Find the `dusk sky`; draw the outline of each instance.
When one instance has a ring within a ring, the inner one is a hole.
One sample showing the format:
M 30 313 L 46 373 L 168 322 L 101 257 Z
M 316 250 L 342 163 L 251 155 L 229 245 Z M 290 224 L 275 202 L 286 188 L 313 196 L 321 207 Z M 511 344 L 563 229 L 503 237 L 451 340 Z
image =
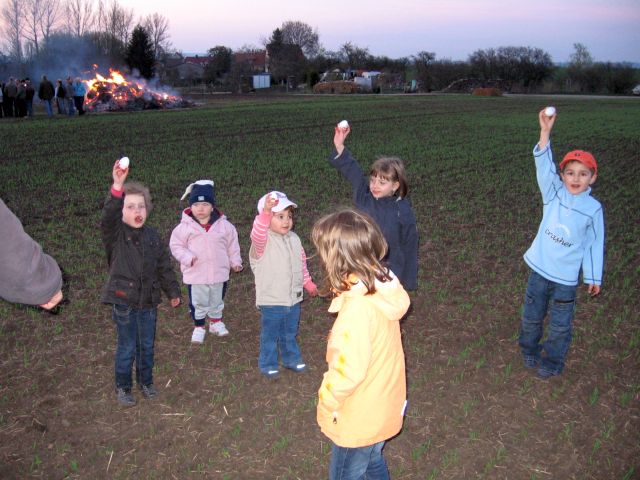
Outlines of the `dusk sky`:
M 335 51 L 346 42 L 368 49 L 371 54 L 396 58 L 412 55 L 422 50 L 435 52 L 437 59 L 465 60 L 474 50 L 508 46 L 528 46 L 541 48 L 550 54 L 555 63 L 568 62 L 574 43 L 584 43 L 596 61 L 627 61 L 640 63 L 640 0 L 538 0 L 527 2 L 520 0 L 422 0 L 343 0 L 226 1 L 119 0 L 120 4 L 133 10 L 138 17 L 157 12 L 169 19 L 172 47 L 187 53 L 203 53 L 211 47 L 222 45 L 235 49 L 248 44 L 262 47 L 262 39 L 270 36 L 273 30 L 288 20 L 300 20 L 318 31 L 321 45 L 328 50 Z

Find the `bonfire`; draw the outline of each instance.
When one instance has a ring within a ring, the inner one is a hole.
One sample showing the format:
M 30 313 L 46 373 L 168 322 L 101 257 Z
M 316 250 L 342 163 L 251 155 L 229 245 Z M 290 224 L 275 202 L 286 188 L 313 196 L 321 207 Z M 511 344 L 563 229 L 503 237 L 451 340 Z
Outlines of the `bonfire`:
M 170 93 L 152 88 L 141 80 L 130 80 L 124 77 L 118 70 L 109 69 L 111 75 L 107 78 L 97 73 L 94 78 L 85 81 L 87 88 L 87 99 L 85 108 L 90 111 L 100 112 L 105 111 L 132 111 L 150 109 L 191 107 L 192 103 Z

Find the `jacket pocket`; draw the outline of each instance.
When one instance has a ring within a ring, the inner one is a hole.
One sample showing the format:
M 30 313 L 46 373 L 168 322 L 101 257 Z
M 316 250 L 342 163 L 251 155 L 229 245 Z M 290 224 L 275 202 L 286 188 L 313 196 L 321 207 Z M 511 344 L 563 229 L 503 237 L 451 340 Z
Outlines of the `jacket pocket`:
M 130 317 L 131 307 L 127 305 L 114 304 L 112 308 L 112 320 L 119 325 L 123 326 L 128 325 L 130 321 Z
M 109 292 L 113 300 L 116 301 L 121 300 L 123 304 L 133 304 L 137 302 L 137 298 L 135 284 L 132 280 L 122 279 L 113 279 L 109 285 Z

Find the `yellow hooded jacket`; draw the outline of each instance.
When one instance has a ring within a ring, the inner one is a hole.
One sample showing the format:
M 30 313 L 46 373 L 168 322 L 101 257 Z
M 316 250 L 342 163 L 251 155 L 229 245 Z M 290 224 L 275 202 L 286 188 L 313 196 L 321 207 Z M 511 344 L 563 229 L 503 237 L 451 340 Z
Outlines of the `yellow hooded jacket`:
M 322 432 L 338 446 L 352 448 L 368 446 L 390 438 L 401 430 L 406 400 L 406 385 L 405 362 L 402 345 L 399 321 L 408 309 L 410 302 L 408 295 L 395 276 L 391 282 L 376 282 L 376 294 L 366 295 L 366 287 L 360 282 L 334 299 L 330 305 L 329 312 L 339 312 L 329 338 L 326 357 L 328 368 L 320 388 L 317 412 L 317 420 Z

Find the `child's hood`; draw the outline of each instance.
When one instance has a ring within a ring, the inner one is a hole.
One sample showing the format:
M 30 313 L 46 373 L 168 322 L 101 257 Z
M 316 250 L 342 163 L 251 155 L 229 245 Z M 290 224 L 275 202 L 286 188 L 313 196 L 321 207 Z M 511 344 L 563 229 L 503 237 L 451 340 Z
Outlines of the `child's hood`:
M 328 311 L 334 313 L 340 311 L 345 300 L 350 297 L 361 296 L 380 310 L 389 321 L 399 321 L 406 313 L 410 305 L 410 299 L 407 293 L 395 275 L 391 272 L 392 280 L 387 282 L 375 281 L 376 293 L 371 295 L 366 294 L 367 290 L 363 283 L 359 280 L 349 291 L 344 292 L 333 300 Z

